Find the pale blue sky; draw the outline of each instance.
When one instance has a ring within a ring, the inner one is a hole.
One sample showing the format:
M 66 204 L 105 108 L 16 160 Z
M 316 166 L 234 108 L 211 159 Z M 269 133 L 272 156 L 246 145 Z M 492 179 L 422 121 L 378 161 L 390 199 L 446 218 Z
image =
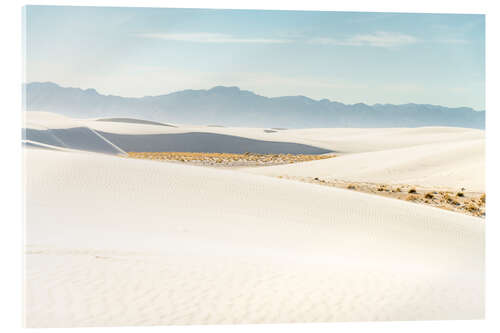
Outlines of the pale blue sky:
M 472 15 L 368 13 L 183 9 L 28 6 L 26 10 L 27 38 L 26 81 L 52 81 L 61 85 L 97 89 L 100 93 L 127 96 L 157 95 L 184 89 L 207 89 L 217 85 L 236 86 L 266 96 L 303 95 L 316 99 L 326 98 L 346 103 L 419 103 L 469 107 L 484 110 L 485 69 L 484 30 L 484 15 Z

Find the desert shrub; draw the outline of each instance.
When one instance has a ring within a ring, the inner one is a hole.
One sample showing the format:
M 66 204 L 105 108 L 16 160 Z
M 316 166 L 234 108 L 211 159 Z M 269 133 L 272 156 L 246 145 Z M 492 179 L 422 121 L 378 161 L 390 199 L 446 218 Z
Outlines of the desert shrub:
M 349 184 L 347 187 L 347 189 L 355 190 L 356 188 L 356 186 L 352 184 Z
M 445 199 L 447 203 L 458 206 L 459 204 L 460 206 L 460 202 L 459 202 L 448 194 L 445 194 L 444 199 Z
M 417 193 L 416 189 L 414 188 L 410 188 L 412 189 L 409 189 L 408 193 Z
M 408 201 L 416 201 L 418 200 L 418 196 L 412 195 L 408 195 L 405 200 Z
M 486 199 L 484 198 L 486 198 L 485 193 L 483 193 L 480 198 L 480 201 L 484 204 Z
M 463 192 L 459 192 L 455 195 L 459 197 L 464 197 L 464 193 Z
M 426 199 L 433 199 L 434 197 L 434 195 L 433 194 L 429 192 L 430 193 L 426 193 L 425 196 Z
M 472 213 L 478 211 L 479 209 L 476 205 L 472 203 L 468 203 L 465 207 L 466 210 Z

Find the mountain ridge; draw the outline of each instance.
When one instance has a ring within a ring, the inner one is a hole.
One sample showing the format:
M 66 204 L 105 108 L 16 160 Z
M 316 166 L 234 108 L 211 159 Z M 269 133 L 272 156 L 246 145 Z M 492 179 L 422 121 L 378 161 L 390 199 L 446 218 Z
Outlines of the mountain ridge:
M 484 129 L 485 111 L 477 111 L 468 107 L 458 107 L 452 108 L 438 105 L 409 103 L 400 105 L 379 103 L 371 105 L 363 103 L 347 104 L 327 99 L 316 100 L 303 95 L 271 97 L 262 96 L 235 86 L 217 86 L 204 90 L 188 89 L 155 96 L 129 97 L 101 94 L 92 88 L 86 89 L 60 86 L 52 82 L 32 82 L 24 84 L 25 109 L 49 111 L 77 118 L 122 117 L 134 117 L 154 121 L 202 124 L 215 123 L 231 126 L 286 127 L 296 128 L 305 127 L 400 127 L 445 126 L 475 128 Z

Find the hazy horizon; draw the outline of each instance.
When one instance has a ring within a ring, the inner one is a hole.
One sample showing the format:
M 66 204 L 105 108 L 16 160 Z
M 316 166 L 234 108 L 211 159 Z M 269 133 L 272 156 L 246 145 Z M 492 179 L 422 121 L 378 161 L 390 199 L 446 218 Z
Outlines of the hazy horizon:
M 208 89 L 215 86 L 234 86 L 268 97 L 303 95 L 313 99 L 328 99 L 347 104 L 427 104 L 485 110 L 484 15 L 468 14 L 423 14 L 245 10 L 42 6 L 26 6 L 25 11 L 26 35 L 26 82 L 55 82 L 63 86 L 95 89 L 103 94 L 127 97 L 142 97 L 189 89 Z
M 140 98 L 126 98 L 115 95 L 102 95 L 94 89 L 66 88 L 51 82 L 26 84 L 24 92 L 26 110 L 54 112 L 77 118 L 106 117 L 131 117 L 160 122 L 203 124 L 215 124 L 232 126 L 281 127 L 289 128 L 320 127 L 402 127 L 447 126 L 474 128 L 484 128 L 485 110 L 476 111 L 468 107 L 450 108 L 444 106 L 427 104 L 378 104 L 370 105 L 362 103 L 346 104 L 326 99 L 316 100 L 301 95 L 297 96 L 266 97 L 247 90 L 241 90 L 237 87 L 216 86 L 208 90 L 182 90 L 168 94 L 150 95 Z
M 111 94 L 106 94 L 92 87 L 85 88 L 74 86 L 65 86 L 56 82 L 48 81 L 43 82 L 41 81 L 34 81 L 30 82 L 25 82 L 24 85 L 35 84 L 53 84 L 61 88 L 75 89 L 79 89 L 83 91 L 94 90 L 98 95 L 104 96 L 139 99 L 147 97 L 157 97 L 164 96 L 184 91 L 209 91 L 218 88 L 224 88 L 228 89 L 235 88 L 242 92 L 249 92 L 259 97 L 263 97 L 271 99 L 275 98 L 292 97 L 303 97 L 318 102 L 325 100 L 331 102 L 343 104 L 347 106 L 353 106 L 359 104 L 363 104 L 368 106 L 387 105 L 401 106 L 402 105 L 423 105 L 443 107 L 452 109 L 457 108 L 468 108 L 478 112 L 485 112 L 485 109 L 477 109 L 466 106 L 453 106 L 424 103 L 407 102 L 407 103 L 396 104 L 385 102 L 375 103 L 371 104 L 360 101 L 352 103 L 343 103 L 343 102 L 326 98 L 313 98 L 304 94 L 281 96 L 268 96 L 260 94 L 250 90 L 243 89 L 237 86 L 228 86 L 220 85 L 197 89 L 184 89 L 155 94 L 156 95 L 148 94 L 137 96 L 127 96 Z

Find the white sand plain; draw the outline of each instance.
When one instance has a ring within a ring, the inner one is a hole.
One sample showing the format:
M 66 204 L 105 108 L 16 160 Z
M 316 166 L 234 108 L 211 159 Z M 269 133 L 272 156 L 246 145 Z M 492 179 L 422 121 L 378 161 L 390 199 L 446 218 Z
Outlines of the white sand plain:
M 225 170 L 119 157 L 115 155 L 65 149 L 25 148 L 26 225 L 25 318 L 27 327 L 53 327 L 192 324 L 212 324 L 397 320 L 476 319 L 484 317 L 484 223 L 482 219 L 425 206 L 341 189 L 251 174 L 246 171 Z M 315 137 L 312 130 L 290 130 L 266 133 L 259 129 L 196 127 L 196 131 L 209 131 L 258 139 L 279 133 L 272 141 L 298 142 L 335 150 L 335 134 L 343 144 L 345 155 L 334 159 L 283 166 L 295 172 L 302 166 L 318 171 L 338 167 L 317 163 L 351 158 L 351 164 L 345 164 L 353 176 L 363 155 L 382 153 L 380 164 L 395 160 L 391 174 L 425 181 L 430 170 L 449 178 L 461 177 L 462 173 L 483 170 L 457 153 L 432 158 L 434 149 L 442 148 L 438 156 L 462 147 L 474 157 L 481 159 L 482 131 L 461 129 L 390 129 L 391 141 L 377 129 L 320 129 Z M 52 122 L 47 114 L 28 113 L 27 127 L 52 128 L 88 127 L 96 131 L 105 129 L 140 134 L 177 130 L 191 132 L 195 128 L 61 119 Z M 404 162 L 411 154 L 389 153 L 398 149 L 420 154 L 428 158 L 421 176 Z M 363 136 L 370 138 L 368 152 L 362 149 Z M 383 167 L 379 174 L 362 172 L 367 178 L 384 175 Z M 454 157 L 458 172 L 448 172 Z M 418 136 L 433 139 L 420 146 Z M 279 167 L 261 167 L 264 174 Z

